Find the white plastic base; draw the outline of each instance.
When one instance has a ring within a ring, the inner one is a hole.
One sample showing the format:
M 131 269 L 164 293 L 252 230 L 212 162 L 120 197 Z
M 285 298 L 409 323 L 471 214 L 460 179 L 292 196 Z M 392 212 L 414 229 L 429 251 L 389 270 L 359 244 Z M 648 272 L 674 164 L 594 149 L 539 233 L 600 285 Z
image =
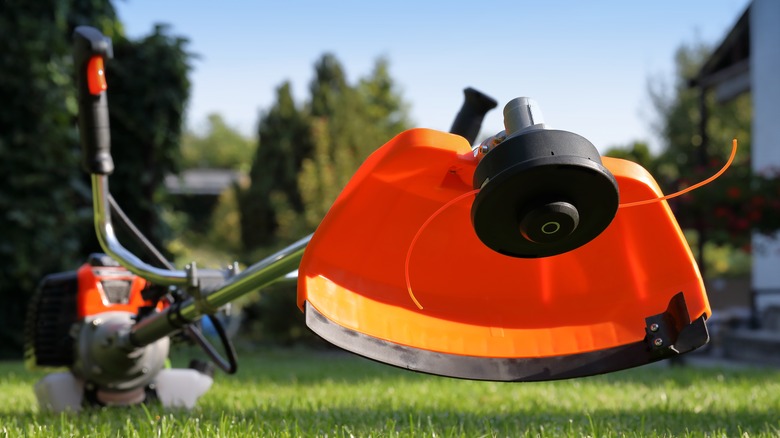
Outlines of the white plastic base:
M 157 395 L 163 406 L 171 408 L 181 408 L 192 409 L 195 405 L 199 397 L 203 395 L 209 389 L 213 382 L 212 378 L 193 369 L 163 369 L 158 374 L 154 382 Z
M 44 377 L 35 384 L 34 391 L 41 411 L 52 412 L 58 413 L 68 411 L 77 412 L 81 410 L 84 393 L 84 382 L 69 372 L 58 372 L 49 374 Z
M 212 378 L 193 369 L 163 369 L 157 375 L 153 383 L 157 396 L 163 406 L 167 408 L 179 408 L 192 409 L 198 400 L 211 386 L 213 382 Z M 84 382 L 69 372 L 50 373 L 38 381 L 34 387 L 34 391 L 41 411 L 58 413 L 63 412 L 81 412 L 84 395 Z M 98 390 L 98 398 L 108 405 L 124 405 L 140 403 L 144 400 L 144 393 L 142 389 L 136 389 L 121 393 L 103 393 Z

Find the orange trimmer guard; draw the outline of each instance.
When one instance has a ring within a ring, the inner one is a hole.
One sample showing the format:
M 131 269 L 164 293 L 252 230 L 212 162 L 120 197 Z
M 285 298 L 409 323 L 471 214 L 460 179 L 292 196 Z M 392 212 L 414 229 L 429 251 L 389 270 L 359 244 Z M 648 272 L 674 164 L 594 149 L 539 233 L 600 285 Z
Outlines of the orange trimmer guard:
M 323 338 L 340 347 L 375 360 L 421 372 L 478 380 L 517 381 L 551 380 L 604 373 L 637 366 L 693 350 L 709 341 L 704 320 L 711 314 L 700 274 L 678 225 L 666 201 L 619 209 L 613 221 L 597 238 L 574 250 L 552 257 L 524 259 L 502 255 L 485 246 L 476 235 L 470 222 L 470 207 L 475 195 L 466 195 L 436 215 L 419 235 L 410 254 L 410 245 L 423 224 L 446 203 L 473 190 L 472 177 L 478 161 L 463 137 L 432 130 L 416 129 L 402 133 L 371 155 L 341 193 L 309 243 L 299 269 L 298 304 L 305 312 L 308 326 Z M 618 181 L 621 204 L 659 197 L 662 193 L 649 173 L 633 162 L 603 157 L 603 163 Z

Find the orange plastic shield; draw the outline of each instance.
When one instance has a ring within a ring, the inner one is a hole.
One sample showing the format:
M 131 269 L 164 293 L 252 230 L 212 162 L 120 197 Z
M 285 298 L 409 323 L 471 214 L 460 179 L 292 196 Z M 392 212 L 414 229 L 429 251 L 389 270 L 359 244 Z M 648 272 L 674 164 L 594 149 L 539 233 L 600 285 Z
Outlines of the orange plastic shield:
M 298 304 L 307 313 L 307 324 L 322 337 L 346 349 L 377 360 L 410 369 L 455 377 L 492 380 L 544 380 L 594 374 L 635 366 L 694 349 L 708 340 L 704 320 L 711 314 L 701 278 L 681 231 L 665 201 L 620 210 L 603 234 L 578 249 L 554 257 L 523 260 L 498 254 L 481 243 L 470 223 L 471 195 L 457 202 L 436 216 L 419 236 L 409 260 L 409 281 L 422 310 L 414 303 L 405 283 L 405 260 L 413 239 L 425 221 L 447 202 L 471 190 L 472 175 L 478 162 L 464 138 L 432 130 L 416 129 L 400 134 L 369 157 L 335 202 L 308 245 L 299 269 Z M 641 166 L 628 161 L 606 158 L 602 161 L 618 181 L 621 204 L 662 196 L 656 182 Z

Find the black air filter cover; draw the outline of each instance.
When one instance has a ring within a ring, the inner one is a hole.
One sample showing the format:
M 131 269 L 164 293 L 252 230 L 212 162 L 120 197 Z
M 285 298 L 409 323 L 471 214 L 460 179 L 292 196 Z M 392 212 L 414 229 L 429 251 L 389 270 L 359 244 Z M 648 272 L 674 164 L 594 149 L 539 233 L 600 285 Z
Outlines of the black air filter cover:
M 472 206 L 471 217 L 476 234 L 485 245 L 502 254 L 515 257 L 534 258 L 553 256 L 578 248 L 598 236 L 611 222 L 617 211 L 619 200 L 617 183 L 614 177 L 602 164 L 598 151 L 588 140 L 571 132 L 546 129 L 532 129 L 509 138 L 489 151 L 482 159 L 475 170 L 473 184 L 475 189 L 480 189 Z
M 74 359 L 74 341 L 70 334 L 71 328 L 78 318 L 77 309 L 78 279 L 76 271 L 67 272 L 47 275 L 40 283 L 28 306 L 25 327 L 25 357 L 28 367 L 69 367 L 73 365 Z

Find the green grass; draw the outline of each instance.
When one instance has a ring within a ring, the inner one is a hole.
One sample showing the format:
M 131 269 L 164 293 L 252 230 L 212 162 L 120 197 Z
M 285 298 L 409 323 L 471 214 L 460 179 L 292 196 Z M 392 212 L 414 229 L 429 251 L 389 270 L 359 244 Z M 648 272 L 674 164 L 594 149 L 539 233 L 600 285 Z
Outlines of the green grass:
M 239 374 L 232 376 L 218 375 L 215 384 L 193 412 L 167 411 L 158 406 L 98 409 L 76 414 L 53 415 L 38 412 L 31 385 L 43 374 L 26 372 L 20 363 L 0 363 L 0 437 L 33 436 L 79 437 L 84 436 L 138 437 L 234 436 L 327 436 L 331 437 L 400 436 L 476 437 L 481 436 L 729 436 L 780 436 L 780 371 L 756 369 L 730 370 L 667 367 L 655 365 L 604 376 L 546 383 L 501 383 L 464 381 L 416 374 L 367 361 L 351 355 L 300 350 L 273 350 L 242 355 Z

